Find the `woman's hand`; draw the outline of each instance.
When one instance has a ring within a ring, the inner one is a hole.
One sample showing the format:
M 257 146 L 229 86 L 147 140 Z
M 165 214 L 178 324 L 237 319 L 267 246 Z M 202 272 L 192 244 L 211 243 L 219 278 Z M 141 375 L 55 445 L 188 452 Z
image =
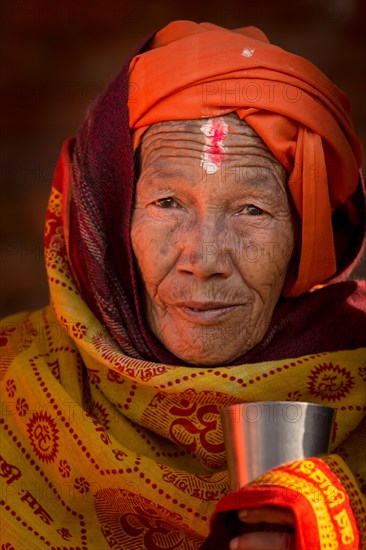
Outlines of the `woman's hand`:
M 247 525 L 251 525 L 251 531 L 239 536 L 230 542 L 230 550 L 295 550 L 295 521 L 293 513 L 287 509 L 282 509 L 277 507 L 265 506 L 265 507 L 250 509 L 243 509 L 238 512 L 238 518 Z M 254 524 L 262 524 L 258 526 L 258 530 L 253 530 Z

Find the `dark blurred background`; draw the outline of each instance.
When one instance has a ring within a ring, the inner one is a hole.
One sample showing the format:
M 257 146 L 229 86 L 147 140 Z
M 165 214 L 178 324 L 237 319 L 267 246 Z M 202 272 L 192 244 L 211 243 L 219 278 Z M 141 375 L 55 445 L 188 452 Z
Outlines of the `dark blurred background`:
M 364 43 L 366 2 L 361 0 L 215 0 L 204 2 L 193 0 L 90 0 L 86 1 L 70 0 L 2 0 L 0 16 L 0 35 L 3 67 L 0 73 L 1 99 L 1 184 L 0 315 L 43 306 L 49 301 L 43 258 L 43 229 L 46 206 L 54 169 L 63 140 L 77 131 L 89 104 L 149 34 L 175 19 L 190 19 L 198 22 L 210 21 L 230 28 L 251 25 L 259 26 L 274 43 L 311 60 L 351 97 L 355 126 L 361 140 L 365 144 L 365 47 Z

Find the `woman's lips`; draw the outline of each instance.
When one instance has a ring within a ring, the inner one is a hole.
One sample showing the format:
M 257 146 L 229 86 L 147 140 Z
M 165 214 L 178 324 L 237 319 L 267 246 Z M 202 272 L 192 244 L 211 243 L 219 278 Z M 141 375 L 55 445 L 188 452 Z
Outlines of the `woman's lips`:
M 191 302 L 179 303 L 173 305 L 174 308 L 181 317 L 191 322 L 199 324 L 214 324 L 225 319 L 227 317 L 236 313 L 240 307 L 243 307 L 243 304 L 230 304 L 214 302 L 201 303 Z

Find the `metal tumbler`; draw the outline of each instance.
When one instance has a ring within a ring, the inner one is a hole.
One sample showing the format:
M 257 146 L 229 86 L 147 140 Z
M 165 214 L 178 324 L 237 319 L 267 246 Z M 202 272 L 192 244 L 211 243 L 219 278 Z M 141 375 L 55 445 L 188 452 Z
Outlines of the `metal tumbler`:
M 224 408 L 221 413 L 231 490 L 236 490 L 273 468 L 289 462 L 308 457 L 318 457 L 329 453 L 335 415 L 335 409 L 321 405 L 303 402 L 290 402 L 274 401 L 272 402 L 253 402 L 234 405 Z

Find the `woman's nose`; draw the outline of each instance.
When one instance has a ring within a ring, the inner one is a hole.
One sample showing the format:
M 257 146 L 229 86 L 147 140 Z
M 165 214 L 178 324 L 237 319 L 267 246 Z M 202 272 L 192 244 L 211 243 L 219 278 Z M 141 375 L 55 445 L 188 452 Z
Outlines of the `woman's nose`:
M 177 262 L 177 270 L 181 273 L 189 274 L 203 280 L 213 276 L 219 276 L 225 278 L 229 277 L 232 272 L 232 260 L 229 253 L 230 247 L 228 240 L 228 233 L 223 227 L 222 220 L 217 216 L 212 215 L 207 219 L 194 223 L 182 236 L 182 241 L 180 244 L 181 253 Z

